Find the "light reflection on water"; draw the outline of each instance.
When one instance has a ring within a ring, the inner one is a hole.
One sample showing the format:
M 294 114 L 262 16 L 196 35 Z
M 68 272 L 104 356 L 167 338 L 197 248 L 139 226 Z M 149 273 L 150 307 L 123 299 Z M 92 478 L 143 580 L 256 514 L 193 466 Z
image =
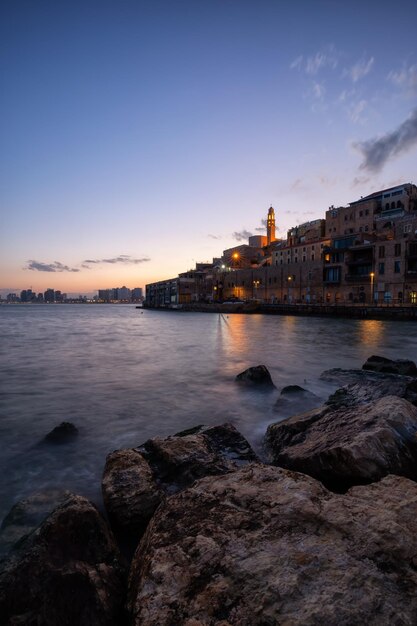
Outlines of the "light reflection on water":
M 325 398 L 334 388 L 318 380 L 322 370 L 334 367 L 360 367 L 369 355 L 376 353 L 393 358 L 415 358 L 417 343 L 414 323 L 271 316 L 221 315 L 140 311 L 133 306 L 33 305 L 35 306 L 0 306 L 0 436 L 3 444 L 0 464 L 0 519 L 13 502 L 34 490 L 57 486 L 75 490 L 100 502 L 100 478 L 106 454 L 113 449 L 138 445 L 154 435 L 164 436 L 200 423 L 212 424 L 230 421 L 258 448 L 267 425 L 281 417 L 272 409 L 280 390 L 286 384 L 299 384 Z M 235 375 L 247 367 L 261 363 L 269 368 L 277 389 L 271 393 L 248 391 L 234 383 Z M 73 421 L 81 433 L 76 443 L 55 447 L 37 446 L 44 435 L 63 420 Z

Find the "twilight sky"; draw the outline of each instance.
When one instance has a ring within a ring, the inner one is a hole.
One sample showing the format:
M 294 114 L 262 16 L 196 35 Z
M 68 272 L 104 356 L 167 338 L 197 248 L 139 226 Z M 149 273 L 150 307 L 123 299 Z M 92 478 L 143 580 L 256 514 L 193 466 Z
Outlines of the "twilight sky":
M 417 2 L 409 0 L 352 0 L 343 3 L 334 0 L 3 0 L 0 9 L 0 136 L 2 149 L 0 156 L 0 290 L 3 294 L 29 287 L 42 292 L 48 287 L 75 293 L 122 285 L 133 287 L 177 275 L 200 261 L 208 260 L 252 234 L 259 234 L 270 203 L 274 206 L 280 235 L 293 225 L 321 217 L 330 205 L 344 205 L 375 190 L 402 182 L 417 182 Z

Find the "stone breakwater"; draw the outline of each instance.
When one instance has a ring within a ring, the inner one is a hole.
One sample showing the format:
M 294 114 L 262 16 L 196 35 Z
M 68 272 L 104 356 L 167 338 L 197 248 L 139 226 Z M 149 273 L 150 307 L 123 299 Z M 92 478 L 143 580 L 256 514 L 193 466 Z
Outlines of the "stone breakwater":
M 292 414 L 289 418 L 269 426 L 264 443 L 271 463 L 261 462 L 243 436 L 230 423 L 208 428 L 200 426 L 167 438 L 154 438 L 135 448 L 114 451 L 106 459 L 102 483 L 105 519 L 91 502 L 78 495 L 56 491 L 38 493 L 16 504 L 5 519 L 0 534 L 0 547 L 5 555 L 0 563 L 0 624 L 38 625 L 249 626 L 289 625 L 416 624 L 417 608 L 417 369 L 414 363 L 371 357 L 361 370 L 327 370 L 322 377 L 342 385 L 321 407 L 313 393 L 296 386 L 285 387 L 278 401 Z M 265 367 L 256 366 L 239 375 L 235 384 L 252 385 L 264 394 L 273 383 Z

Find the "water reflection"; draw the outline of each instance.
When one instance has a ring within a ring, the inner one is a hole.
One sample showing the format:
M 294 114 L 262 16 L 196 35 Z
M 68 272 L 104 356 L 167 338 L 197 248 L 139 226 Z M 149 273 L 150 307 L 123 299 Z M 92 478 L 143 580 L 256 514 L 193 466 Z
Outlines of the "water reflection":
M 35 489 L 58 486 L 74 490 L 93 498 L 97 498 L 105 455 L 114 448 L 134 446 L 155 435 L 165 436 L 200 423 L 212 424 L 231 421 L 255 446 L 259 445 L 268 424 L 278 419 L 273 407 L 282 387 L 289 384 L 299 384 L 325 399 L 334 388 L 319 380 L 320 372 L 330 367 L 360 367 L 373 352 L 392 358 L 415 358 L 417 343 L 415 324 L 364 320 L 339 320 L 283 316 L 186 314 L 148 311 L 141 312 L 130 306 L 51 306 L 1 307 L 0 348 L 5 356 L 0 361 L 0 380 L 4 383 L 0 399 L 0 433 L 3 445 L 0 460 L 0 518 L 14 501 Z M 235 381 L 236 374 L 258 363 L 268 366 L 277 389 L 270 395 L 242 389 Z M 81 434 L 75 444 L 40 452 L 36 445 L 52 428 L 64 420 L 73 421 Z
M 362 320 L 358 328 L 358 340 L 365 345 L 370 348 L 378 348 L 382 342 L 385 328 L 383 321 L 379 320 Z

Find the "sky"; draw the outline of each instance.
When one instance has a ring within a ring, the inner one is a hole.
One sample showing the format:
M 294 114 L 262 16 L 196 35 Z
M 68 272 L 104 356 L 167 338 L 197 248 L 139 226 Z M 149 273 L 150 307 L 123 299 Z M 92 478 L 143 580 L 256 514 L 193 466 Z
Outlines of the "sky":
M 291 226 L 322 217 L 330 205 L 343 206 L 371 192 L 405 182 L 417 182 L 417 5 L 416 1 L 256 0 L 2 0 L 0 14 L 0 294 L 31 287 L 36 292 L 51 288 L 71 293 L 93 293 L 98 289 L 125 285 L 131 288 L 171 277 L 246 241 L 249 234 L 265 234 L 264 221 L 270 204 L 275 208 L 278 235 L 283 237 Z

